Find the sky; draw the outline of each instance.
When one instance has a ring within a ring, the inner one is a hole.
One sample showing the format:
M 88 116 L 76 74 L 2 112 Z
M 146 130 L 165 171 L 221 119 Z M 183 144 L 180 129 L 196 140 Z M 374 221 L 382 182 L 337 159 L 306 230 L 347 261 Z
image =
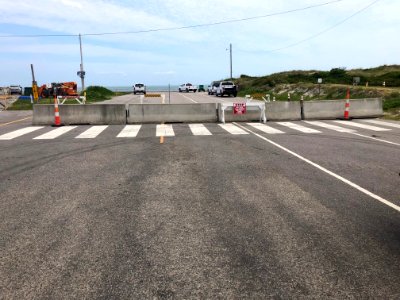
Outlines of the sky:
M 373 67 L 400 63 L 400 1 L 394 0 L 206 0 L 199 1 L 187 0 L 41 0 L 39 5 L 36 1 L 18 0 L 0 0 L 0 87 L 15 84 L 30 86 L 32 79 L 30 65 L 34 64 L 35 76 L 39 85 L 52 82 L 75 81 L 80 84 L 80 79 L 77 75 L 80 65 L 79 32 L 82 36 L 83 64 L 86 72 L 85 85 L 120 86 L 130 86 L 139 82 L 149 85 L 174 85 L 190 82 L 194 84 L 208 84 L 212 81 L 230 77 L 230 58 L 229 45 L 232 44 L 232 60 L 233 78 L 242 75 L 257 76 L 292 70 L 328 70 L 339 67 L 348 69 Z M 154 30 L 209 24 L 222 22 L 222 24 L 170 30 Z M 132 32 L 123 34 L 97 35 L 97 33 Z M 311 6 L 329 3 L 322 6 L 304 9 Z

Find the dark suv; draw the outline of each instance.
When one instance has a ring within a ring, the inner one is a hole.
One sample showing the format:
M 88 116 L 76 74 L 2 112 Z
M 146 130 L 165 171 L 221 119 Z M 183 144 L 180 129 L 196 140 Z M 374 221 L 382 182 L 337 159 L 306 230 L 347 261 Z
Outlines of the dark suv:
M 225 95 L 236 97 L 237 95 L 237 88 L 235 84 L 231 81 L 221 81 L 217 87 L 215 95 L 217 96 L 221 96 L 221 97 Z

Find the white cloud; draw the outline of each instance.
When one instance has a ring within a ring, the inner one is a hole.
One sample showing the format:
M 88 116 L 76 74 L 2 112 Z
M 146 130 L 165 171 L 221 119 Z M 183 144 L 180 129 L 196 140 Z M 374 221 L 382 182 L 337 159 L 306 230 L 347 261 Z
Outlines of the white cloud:
M 234 53 L 234 75 L 245 73 L 252 75 L 299 68 L 317 68 L 326 69 L 339 66 L 369 67 L 386 63 L 395 63 L 400 49 L 400 41 L 396 38 L 399 34 L 400 22 L 398 15 L 400 4 L 397 0 L 383 0 L 327 33 L 291 48 L 272 53 L 267 50 L 284 47 L 307 38 L 343 20 L 370 3 L 363 0 L 344 0 L 334 4 L 294 13 L 242 22 L 180 30 L 121 35 L 83 36 L 84 63 L 89 79 L 114 81 L 145 77 L 149 80 L 163 80 L 168 77 L 181 81 L 210 80 L 227 77 L 229 70 L 229 52 L 225 50 L 232 42 Z M 159 0 L 115 0 L 109 1 L 79 0 L 43 0 L 39 4 L 23 0 L 0 0 L 0 23 L 4 34 L 59 33 L 69 34 L 143 30 L 184 26 L 257 16 L 323 3 L 322 0 L 276 1 L 268 0 L 221 0 L 217 1 Z M 53 75 L 51 65 L 75 75 L 79 62 L 79 45 L 77 37 L 47 38 L 2 38 L 0 62 L 16 61 L 16 69 L 5 62 L 0 70 L 0 84 L 18 72 L 19 67 L 35 63 L 51 81 Z

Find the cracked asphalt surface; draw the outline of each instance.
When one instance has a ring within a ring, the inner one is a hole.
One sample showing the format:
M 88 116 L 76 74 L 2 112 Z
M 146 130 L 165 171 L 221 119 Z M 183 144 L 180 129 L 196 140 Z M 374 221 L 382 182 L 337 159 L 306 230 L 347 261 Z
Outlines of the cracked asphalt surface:
M 115 139 L 120 127 L 112 126 L 96 139 L 88 140 L 73 139 L 72 133 L 55 140 L 32 140 L 32 135 L 9 141 L 0 141 L 0 251 L 0 298 L 7 299 L 114 299 L 263 298 L 287 299 L 292 298 L 363 298 L 396 299 L 400 298 L 400 213 L 251 134 L 239 136 L 222 133 L 200 137 L 187 134 L 166 138 L 162 145 L 157 137 L 144 135 L 155 128 L 150 124 L 143 128 L 143 135 L 133 139 Z M 336 132 L 325 132 L 317 135 L 294 133 L 283 135 L 265 136 L 400 206 L 399 147 Z M 385 133 L 385 138 L 398 141 L 400 132 Z M 29 124 L 28 120 L 9 125 L 13 130 Z M 184 124 L 175 124 L 184 133 Z M 1 126 L 0 133 L 10 130 Z

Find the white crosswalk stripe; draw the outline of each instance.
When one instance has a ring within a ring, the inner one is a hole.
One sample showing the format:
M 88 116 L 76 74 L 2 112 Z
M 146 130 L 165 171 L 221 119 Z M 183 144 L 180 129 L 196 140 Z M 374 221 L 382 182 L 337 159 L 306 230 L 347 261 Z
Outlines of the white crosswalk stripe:
M 295 130 L 306 133 L 321 133 L 320 131 L 310 128 L 300 125 L 296 123 L 288 122 L 277 122 L 277 124 L 288 127 Z
M 107 125 L 102 125 L 100 126 L 94 126 L 81 133 L 81 134 L 74 138 L 83 139 L 88 139 L 95 138 L 109 126 Z
M 366 122 L 379 125 L 384 126 L 396 128 L 400 128 L 400 124 L 390 123 L 392 122 L 386 122 L 378 120 L 362 120 L 362 122 Z
M 162 124 L 158 125 L 157 124 L 156 131 L 156 135 L 157 137 L 166 136 L 175 136 L 175 134 L 172 125 Z
M 344 125 L 356 127 L 370 130 L 375 131 L 389 131 L 392 129 L 388 129 L 374 126 L 365 124 L 358 123 L 351 121 L 343 121 L 337 120 L 339 121 L 333 121 L 335 122 Z
M 333 130 L 339 132 L 352 133 L 356 132 L 355 130 L 351 129 L 345 128 L 331 124 L 326 123 L 318 121 L 303 121 L 305 122 L 312 125 L 316 126 Z
M 35 131 L 40 129 L 45 128 L 42 126 L 37 126 L 33 127 L 28 127 L 16 130 L 9 133 L 4 134 L 0 136 L 0 140 L 10 140 Z
M 212 135 L 212 133 L 202 124 L 189 124 L 189 127 L 193 135 Z
M 252 127 L 257 129 L 268 134 L 280 134 L 284 133 L 283 131 L 279 130 L 267 125 L 259 123 L 247 123 L 247 125 L 252 126 Z
M 279 129 L 274 125 L 280 125 L 298 131 L 305 133 L 321 133 L 321 131 L 301 125 L 307 124 L 342 133 L 347 133 L 356 134 L 361 136 L 355 128 L 349 128 L 348 126 L 356 127 L 374 131 L 389 131 L 393 129 L 374 126 L 365 123 L 378 124 L 384 126 L 396 128 L 400 128 L 400 124 L 374 120 L 344 121 L 335 120 L 333 121 L 313 121 L 291 122 L 276 122 L 268 124 L 256 123 L 246 123 L 246 125 L 256 129 L 267 134 L 283 134 L 286 132 Z M 79 126 L 64 126 L 53 129 L 36 137 L 33 137 L 34 140 L 50 140 L 58 138 Z M 44 128 L 44 126 L 31 126 L 0 135 L 0 140 L 11 140 L 28 134 Z M 174 125 L 175 126 L 188 126 L 193 136 L 213 136 L 212 129 L 215 129 L 214 125 L 209 125 L 208 128 L 203 124 L 189 124 L 185 125 Z M 123 127 L 116 137 L 119 138 L 133 138 L 137 136 L 144 125 L 139 124 L 135 125 L 127 125 Z M 103 125 L 101 126 L 92 126 L 74 138 L 81 139 L 92 139 L 97 137 L 110 125 Z M 229 134 L 238 135 L 249 134 L 247 131 L 233 123 L 217 125 Z M 162 136 L 169 137 L 175 136 L 173 125 L 167 124 L 159 124 L 156 128 L 156 137 Z M 147 136 L 150 132 L 146 130 Z M 341 126 L 334 125 L 339 123 Z
M 118 137 L 136 137 L 141 127 L 141 125 L 126 125 L 123 129 L 117 136 Z
M 34 139 L 41 140 L 50 139 L 54 139 L 72 130 L 78 126 L 66 126 L 64 127 L 60 127 L 52 130 L 37 137 L 33 138 Z
M 238 127 L 233 124 L 217 124 L 226 131 L 230 133 L 230 134 L 237 135 L 245 134 L 249 134 L 248 132 Z

